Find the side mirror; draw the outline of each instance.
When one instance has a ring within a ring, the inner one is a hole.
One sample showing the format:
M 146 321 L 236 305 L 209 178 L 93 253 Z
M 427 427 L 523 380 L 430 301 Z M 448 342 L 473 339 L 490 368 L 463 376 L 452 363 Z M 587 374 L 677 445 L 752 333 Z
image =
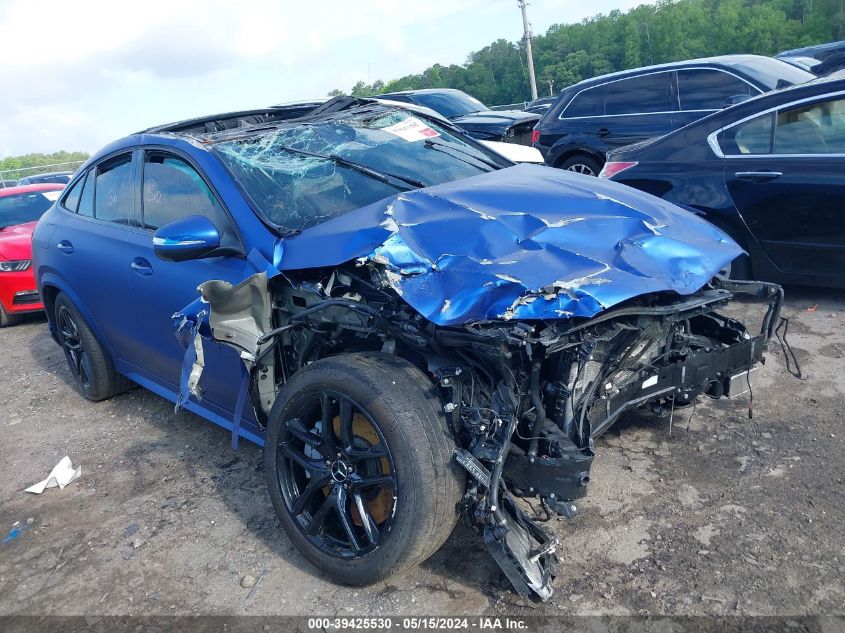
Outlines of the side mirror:
M 202 258 L 207 256 L 220 247 L 220 235 L 214 224 L 205 216 L 193 215 L 169 223 L 159 228 L 153 236 L 153 244 L 156 255 L 162 260 L 175 262 Z
M 737 104 L 742 103 L 752 98 L 751 95 L 745 94 L 739 94 L 728 97 L 725 101 L 723 108 L 730 107 Z

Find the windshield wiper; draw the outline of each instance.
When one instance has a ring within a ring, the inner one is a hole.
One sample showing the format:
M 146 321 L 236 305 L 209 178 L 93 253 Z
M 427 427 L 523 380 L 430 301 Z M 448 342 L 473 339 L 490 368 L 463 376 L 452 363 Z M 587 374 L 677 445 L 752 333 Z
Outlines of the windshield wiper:
M 470 152 L 458 146 L 437 141 L 429 138 L 424 140 L 426 147 L 452 155 L 451 153 L 446 151 L 446 149 L 450 149 L 463 155 L 471 158 L 485 165 L 494 169 L 501 169 L 504 167 L 483 156 Z M 471 164 L 467 161 L 462 161 L 468 164 Z M 454 157 L 461 161 L 459 157 Z
M 374 179 L 385 183 L 404 191 L 408 191 L 411 188 L 423 188 L 429 186 L 422 182 L 413 178 L 379 170 L 370 167 L 356 162 L 335 154 L 323 154 L 286 146 L 280 146 L 283 150 L 303 155 L 330 161 Z M 412 187 L 403 187 L 394 182 L 390 179 L 402 181 Z

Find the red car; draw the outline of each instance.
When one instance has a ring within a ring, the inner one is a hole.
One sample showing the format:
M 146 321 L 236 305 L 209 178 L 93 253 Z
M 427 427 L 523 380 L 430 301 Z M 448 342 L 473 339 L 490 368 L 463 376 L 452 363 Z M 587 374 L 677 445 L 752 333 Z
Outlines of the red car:
M 0 189 L 0 327 L 4 327 L 14 322 L 19 314 L 43 310 L 43 305 L 37 291 L 31 264 L 31 236 L 39 218 L 57 199 L 64 184 L 46 183 L 13 187 Z

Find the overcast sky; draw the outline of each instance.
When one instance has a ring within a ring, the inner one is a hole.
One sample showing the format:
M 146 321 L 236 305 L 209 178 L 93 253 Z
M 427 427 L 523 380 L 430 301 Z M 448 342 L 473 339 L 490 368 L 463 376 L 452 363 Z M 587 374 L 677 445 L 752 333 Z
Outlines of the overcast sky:
M 465 63 L 468 54 L 501 37 L 513 41 L 521 38 L 522 26 L 517 0 L 313 0 L 307 3 L 290 0 L 146 0 L 139 2 L 80 0 L 0 0 L 0 156 L 67 150 L 94 151 L 111 140 L 152 125 L 216 112 L 265 106 L 286 101 L 323 96 L 334 87 L 349 90 L 357 80 L 385 80 L 420 71 L 433 64 Z M 551 24 L 571 22 L 616 8 L 625 10 L 643 2 L 634 0 L 598 0 L 588 3 L 565 0 L 533 0 L 528 7 L 534 33 L 544 33 Z

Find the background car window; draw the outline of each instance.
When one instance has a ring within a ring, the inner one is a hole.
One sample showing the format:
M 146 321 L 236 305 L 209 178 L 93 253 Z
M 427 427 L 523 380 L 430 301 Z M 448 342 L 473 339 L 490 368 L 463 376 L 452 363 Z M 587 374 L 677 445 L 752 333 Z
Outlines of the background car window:
M 767 114 L 728 129 L 720 134 L 718 142 L 725 155 L 755 155 L 771 153 L 772 130 L 773 115 Z
M 845 154 L 845 98 L 835 99 L 778 112 L 774 137 L 774 154 Z
M 681 109 L 686 111 L 695 110 L 716 110 L 724 108 L 728 99 L 732 96 L 757 94 L 749 84 L 734 76 L 718 70 L 708 69 L 678 70 L 679 93 Z
M 153 231 L 166 224 L 191 215 L 199 215 L 208 218 L 217 228 L 221 236 L 221 244 L 233 246 L 236 239 L 227 215 L 214 194 L 196 170 L 184 160 L 166 154 L 148 153 L 145 158 L 143 172 L 142 223 L 145 228 Z
M 0 229 L 10 226 L 36 221 L 53 203 L 58 197 L 59 191 L 44 191 L 40 192 L 31 192 L 8 196 L 0 197 Z
M 65 196 L 61 204 L 70 211 L 76 212 L 77 210 L 82 191 L 83 186 L 85 179 L 85 175 L 74 184 Z
M 82 191 L 77 212 L 80 215 L 88 217 L 94 217 L 94 185 L 95 181 L 94 170 L 90 170 L 84 180 L 82 187 Z
M 605 115 L 614 115 L 673 111 L 678 108 L 670 105 L 670 98 L 671 72 L 661 72 L 622 80 L 608 84 L 605 102 Z
M 94 217 L 101 220 L 123 224 L 130 224 L 134 218 L 134 198 L 132 190 L 131 165 L 131 155 L 127 155 L 100 165 L 97 169 L 94 211 Z M 86 188 L 90 185 L 86 182 Z
M 440 93 L 415 93 L 414 100 L 418 103 L 435 111 L 448 118 L 456 117 L 489 109 L 483 103 L 471 96 L 459 91 L 451 91 Z
M 576 95 L 565 109 L 563 116 L 565 118 L 586 117 L 599 116 L 604 115 L 606 86 L 602 85 L 594 88 L 587 89 Z

